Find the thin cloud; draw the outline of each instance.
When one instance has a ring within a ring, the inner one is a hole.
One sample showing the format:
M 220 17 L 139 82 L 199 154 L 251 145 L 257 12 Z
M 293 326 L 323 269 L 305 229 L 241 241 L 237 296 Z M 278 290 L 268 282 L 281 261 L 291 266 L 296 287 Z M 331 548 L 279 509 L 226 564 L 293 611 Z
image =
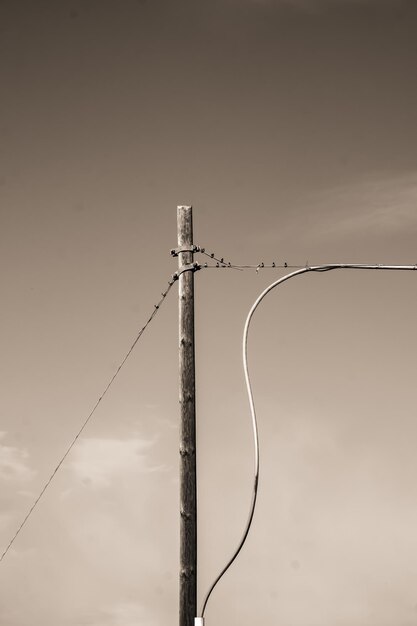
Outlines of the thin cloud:
M 149 473 L 166 470 L 165 466 L 150 466 L 147 462 L 147 452 L 153 446 L 154 442 L 136 437 L 128 440 L 93 438 L 83 440 L 74 453 L 75 457 L 70 466 L 72 470 L 84 484 L 100 487 L 109 487 L 116 478 L 129 473 Z
M 0 513 L 0 531 L 3 530 L 8 527 L 9 524 L 12 518 L 12 517 L 9 513 L 5 513 L 4 512 Z
M 147 624 L 147 626 L 153 626 L 156 622 L 141 604 L 129 602 L 118 604 L 103 610 L 100 619 L 101 621 L 96 624 L 102 626 L 103 624 L 110 626 L 136 626 L 139 624 Z
M 6 434 L 5 432 L 0 432 L 0 479 L 7 482 L 16 481 L 24 482 L 29 481 L 34 477 L 35 473 L 29 466 L 28 461 L 29 456 L 26 450 L 10 446 L 4 445 L 1 440 L 5 438 Z
M 280 623 L 327 624 L 342 623 L 339 616 L 344 616 L 343 624 L 411 624 L 413 619 L 416 543 L 414 538 L 417 513 L 410 475 L 415 467 L 412 445 L 407 448 L 391 439 L 375 441 L 369 440 L 363 446 L 361 426 L 346 440 L 346 425 L 340 425 L 333 419 L 323 421 L 322 416 L 308 410 L 303 414 L 293 414 L 281 428 L 280 435 L 264 453 L 264 463 L 271 457 L 274 468 L 279 457 L 280 472 L 272 476 L 265 473 L 264 497 L 277 504 L 269 509 L 271 514 L 258 521 L 262 526 L 263 537 L 258 548 L 272 572 L 267 584 L 279 591 L 280 600 L 276 609 Z M 387 449 L 395 445 L 401 452 L 401 458 L 387 455 Z M 373 619 L 366 621 L 364 615 L 373 613 Z M 327 612 L 323 618 L 323 605 Z
M 351 185 L 333 188 L 320 195 L 319 202 L 329 214 L 324 226 L 322 221 L 320 225 L 320 236 L 367 234 L 391 235 L 395 233 L 409 233 L 417 230 L 417 173 L 406 176 L 387 178 L 376 178 Z

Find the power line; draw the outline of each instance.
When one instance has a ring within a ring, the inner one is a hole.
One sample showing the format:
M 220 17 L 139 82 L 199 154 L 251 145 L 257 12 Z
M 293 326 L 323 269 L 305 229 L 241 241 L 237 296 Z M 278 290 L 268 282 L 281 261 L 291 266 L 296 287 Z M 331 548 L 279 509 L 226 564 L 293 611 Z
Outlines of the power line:
M 134 341 L 117 368 L 90 412 L 53 471 L 36 499 L 33 503 L 23 520 L 0 557 L 0 562 L 2 561 L 12 546 L 14 542 L 25 525 L 39 502 L 60 468 L 79 438 L 94 414 L 99 405 L 107 393 L 144 332 L 156 315 L 159 309 L 172 287 L 174 283 L 178 278 L 178 274 L 174 273 L 165 291 L 161 293 L 161 297 L 155 305 L 150 317 L 139 331 Z
M 263 290 L 253 304 L 248 314 L 243 331 L 242 352 L 243 366 L 252 424 L 254 451 L 254 474 L 252 495 L 248 518 L 241 539 L 231 557 L 215 579 L 205 596 L 202 606 L 201 617 L 196 618 L 196 624 L 204 625 L 204 615 L 208 601 L 215 587 L 236 559 L 242 549 L 250 530 L 255 512 L 259 481 L 259 442 L 258 427 L 249 371 L 247 348 L 250 324 L 256 309 L 270 291 L 293 277 L 309 272 L 325 272 L 340 269 L 364 270 L 417 271 L 417 264 L 413 265 L 360 264 L 332 264 L 328 264 L 311 266 L 307 265 L 289 273 L 276 280 Z
M 160 300 L 156 303 L 150 316 L 138 333 L 134 341 L 101 394 L 63 455 L 25 516 L 0 557 L 0 562 L 3 560 L 27 522 L 67 457 L 96 411 L 99 405 L 107 393 L 144 332 L 154 318 L 173 285 L 180 275 L 178 271 L 171 277 L 166 290 L 162 292 Z M 210 266 L 206 264 L 202 266 L 196 264 L 195 269 L 224 267 L 242 270 L 251 266 L 235 266 L 230 263 L 225 261 L 223 257 L 218 257 L 213 253 L 209 253 L 199 246 L 195 246 L 195 252 L 200 252 L 216 262 L 216 266 Z M 172 250 L 171 254 L 176 257 L 176 251 Z
M 250 316 L 261 300 L 271 289 L 292 276 L 297 274 L 311 271 L 316 272 L 324 272 L 334 269 L 371 269 L 394 270 L 417 270 L 417 265 L 411 266 L 348 264 L 304 265 L 290 265 L 286 262 L 280 264 L 273 262 L 269 264 L 264 263 L 239 265 L 233 264 L 214 254 L 206 252 L 205 248 L 194 246 L 194 251 L 199 252 L 216 261 L 216 265 L 205 265 L 194 264 L 193 270 L 225 268 L 242 270 L 247 269 L 254 269 L 258 272 L 262 268 L 295 269 L 296 271 L 278 280 L 263 292 L 252 310 Z M 138 333 L 134 341 L 117 368 L 90 412 L 63 455 L 10 541 L 0 557 L 0 563 L 6 555 L 33 512 L 57 473 L 91 419 L 96 411 L 99 405 L 107 393 L 144 332 L 154 318 L 173 285 L 181 273 L 181 269 L 171 277 L 166 289 L 161 295 L 148 319 Z M 204 609 L 214 587 L 238 555 L 246 539 L 252 520 L 255 507 L 257 490 L 259 458 L 257 435 L 256 420 L 247 369 L 247 363 L 244 356 L 244 365 L 248 392 L 251 408 L 255 445 L 255 469 L 254 492 L 248 522 L 242 539 L 234 555 L 212 585 L 204 603 Z M 176 251 L 171 251 L 175 257 Z M 245 347 L 247 339 L 245 337 Z
M 224 257 L 217 255 L 213 252 L 209 253 L 204 247 L 198 246 L 194 246 L 194 252 L 199 252 L 204 255 L 213 260 L 216 261 L 216 265 L 209 265 L 206 263 L 201 267 L 208 268 L 226 268 L 239 270 L 250 269 L 255 269 L 258 273 L 260 269 L 301 269 L 310 266 L 308 261 L 304 264 L 290 264 L 286 261 L 280 263 L 273 261 L 270 263 L 266 263 L 262 261 L 256 264 L 236 264 L 225 260 Z M 175 251 L 171 251 L 173 254 Z

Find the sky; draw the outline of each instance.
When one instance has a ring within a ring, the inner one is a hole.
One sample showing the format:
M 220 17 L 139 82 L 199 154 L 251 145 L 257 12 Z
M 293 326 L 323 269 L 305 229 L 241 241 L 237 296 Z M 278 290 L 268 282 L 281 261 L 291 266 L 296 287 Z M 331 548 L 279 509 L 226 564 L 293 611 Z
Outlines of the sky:
M 59 0 L 1 0 L 0 5 L 0 243 L 0 278 L 2 291 L 0 437 L 0 547 L 3 551 L 130 347 L 176 269 L 176 206 L 193 205 L 195 243 L 236 264 L 416 263 L 417 209 L 417 3 L 411 0 Z M 213 593 L 206 610 L 206 625 L 361 626 L 411 626 L 417 623 L 417 497 L 415 439 L 416 274 L 412 272 L 338 272 L 302 275 L 270 293 L 253 320 L 249 342 L 249 362 L 260 429 L 261 463 L 259 499 L 252 530 L 242 553 Z M 5 626 L 172 626 L 178 623 L 179 509 L 178 303 L 174 286 L 0 566 L 0 623 Z M 241 362 L 241 342 L 245 317 L 258 294 L 286 270 L 203 269 L 195 274 L 199 531 L 198 604 L 240 539 L 249 506 L 254 468 L 250 420 Z

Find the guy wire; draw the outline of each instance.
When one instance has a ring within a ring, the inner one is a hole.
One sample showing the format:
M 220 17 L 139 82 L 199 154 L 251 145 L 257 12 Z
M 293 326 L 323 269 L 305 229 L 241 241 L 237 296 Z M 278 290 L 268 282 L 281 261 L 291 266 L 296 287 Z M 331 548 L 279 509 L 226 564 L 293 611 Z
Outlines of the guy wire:
M 150 316 L 138 333 L 134 341 L 127 352 L 112 376 L 101 395 L 98 399 L 63 455 L 32 505 L 18 528 L 0 557 L 0 562 L 2 561 L 12 546 L 14 542 L 25 525 L 47 489 L 53 480 L 58 471 L 76 443 L 82 433 L 91 419 L 99 405 L 107 393 L 144 332 L 153 319 L 156 315 L 162 303 L 171 289 L 177 277 L 175 273 L 169 282 L 166 290 L 161 294 L 161 298 L 154 306 L 154 308 Z

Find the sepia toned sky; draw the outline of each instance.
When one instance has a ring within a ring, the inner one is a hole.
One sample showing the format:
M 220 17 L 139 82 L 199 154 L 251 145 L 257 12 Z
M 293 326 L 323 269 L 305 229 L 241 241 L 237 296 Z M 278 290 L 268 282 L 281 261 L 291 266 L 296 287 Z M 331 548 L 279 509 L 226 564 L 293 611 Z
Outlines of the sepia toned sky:
M 195 243 L 235 263 L 316 264 L 330 262 L 405 264 L 417 263 L 417 4 L 412 0 L 99 0 L 1 0 L 0 5 L 0 266 L 2 322 L 0 332 L 0 547 L 3 551 L 120 363 L 177 267 L 169 252 L 176 244 L 176 205 L 193 204 Z M 362 626 L 411 626 L 417 623 L 417 434 L 415 381 L 417 273 L 341 272 L 301 276 L 269 294 L 254 318 L 249 341 L 249 357 L 260 430 L 261 475 L 258 507 L 246 547 L 210 598 L 205 625 Z M 173 626 L 178 623 L 178 406 L 177 295 L 174 287 L 0 566 L 0 623 L 5 626 Z M 241 365 L 241 339 L 246 315 L 257 295 L 284 270 L 205 270 L 195 273 L 199 499 L 199 602 L 240 539 L 250 502 L 253 461 L 250 421 Z

